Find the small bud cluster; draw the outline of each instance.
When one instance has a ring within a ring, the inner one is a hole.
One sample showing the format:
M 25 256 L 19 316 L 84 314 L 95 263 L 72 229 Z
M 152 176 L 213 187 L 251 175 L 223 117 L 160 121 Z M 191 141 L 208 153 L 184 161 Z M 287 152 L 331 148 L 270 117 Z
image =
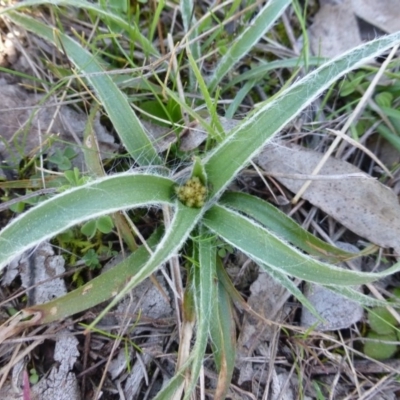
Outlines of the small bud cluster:
M 188 207 L 199 208 L 203 206 L 205 202 L 207 194 L 207 188 L 203 185 L 198 177 L 192 177 L 183 185 L 175 188 L 175 191 L 179 200 Z

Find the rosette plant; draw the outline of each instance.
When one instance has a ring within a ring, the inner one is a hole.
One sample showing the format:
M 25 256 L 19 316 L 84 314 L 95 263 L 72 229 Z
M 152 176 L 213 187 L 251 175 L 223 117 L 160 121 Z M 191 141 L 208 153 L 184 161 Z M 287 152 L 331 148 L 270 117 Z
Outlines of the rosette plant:
M 217 239 L 244 253 L 275 278 L 303 303 L 311 307 L 291 278 L 297 278 L 325 286 L 348 297 L 367 304 L 368 298 L 353 290 L 351 286 L 367 283 L 400 270 L 399 264 L 381 273 L 364 273 L 338 268 L 334 263 L 350 255 L 327 244 L 305 231 L 281 212 L 264 201 L 251 195 L 226 191 L 228 186 L 262 149 L 296 116 L 341 77 L 383 53 L 400 42 L 400 33 L 385 36 L 356 48 L 333 60 L 324 61 L 319 67 L 280 91 L 272 98 L 261 103 L 230 131 L 223 131 L 212 101 L 218 93 L 218 86 L 233 68 L 233 60 L 238 61 L 263 36 L 291 2 L 287 0 L 269 1 L 226 51 L 208 79 L 203 78 L 195 61 L 201 57 L 201 48 L 195 38 L 200 24 L 191 21 L 192 2 L 181 1 L 182 20 L 188 32 L 175 51 L 184 55 L 189 63 L 189 84 L 201 94 L 211 118 L 204 120 L 173 90 L 163 86 L 164 94 L 180 105 L 181 109 L 197 120 L 208 133 L 208 144 L 193 157 L 193 164 L 183 171 L 173 171 L 140 121 L 114 76 L 107 73 L 105 62 L 82 42 L 60 30 L 20 11 L 21 7 L 44 4 L 76 6 L 93 13 L 118 35 L 127 35 L 151 58 L 165 62 L 149 39 L 114 12 L 88 2 L 76 1 L 26 1 L 0 12 L 15 24 L 56 46 L 68 59 L 72 69 L 69 78 L 83 82 L 94 101 L 100 105 L 112 124 L 122 144 L 136 166 L 127 171 L 96 177 L 94 173 L 81 185 L 68 188 L 30 209 L 10 222 L 0 233 L 0 268 L 4 267 L 18 256 L 71 227 L 101 216 L 142 207 L 159 207 L 164 213 L 164 226 L 150 237 L 147 247 L 141 246 L 115 267 L 65 296 L 49 303 L 30 307 L 20 313 L 18 323 L 22 326 L 48 323 L 69 316 L 107 300 L 111 300 L 105 312 L 119 302 L 129 291 L 182 251 L 190 251 L 190 265 L 183 305 L 182 322 L 196 323 L 196 335 L 193 347 L 181 361 L 175 376 L 156 398 L 168 398 L 178 391 L 185 390 L 185 397 L 189 397 L 197 382 L 208 342 L 212 342 L 219 381 L 215 398 L 223 398 L 233 373 L 235 346 L 229 282 L 217 253 Z

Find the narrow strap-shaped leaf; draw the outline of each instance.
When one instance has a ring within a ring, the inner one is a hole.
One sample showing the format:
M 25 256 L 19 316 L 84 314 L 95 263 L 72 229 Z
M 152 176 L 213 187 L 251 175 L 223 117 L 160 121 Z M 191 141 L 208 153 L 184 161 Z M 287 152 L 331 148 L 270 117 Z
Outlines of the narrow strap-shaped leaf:
M 43 324 L 50 323 L 57 320 L 61 320 L 88 309 L 110 299 L 118 293 L 125 287 L 126 281 L 140 270 L 149 258 L 150 254 L 144 246 L 142 246 L 124 260 L 107 271 L 96 277 L 86 284 L 79 288 L 47 303 L 33 306 L 24 310 L 27 316 L 32 312 L 41 314 L 41 318 L 38 323 Z M 153 249 L 161 237 L 161 228 L 146 242 Z
M 400 301 L 393 302 L 389 302 L 386 300 L 382 300 L 374 298 L 371 296 L 366 295 L 359 291 L 358 291 L 351 287 L 338 286 L 328 285 L 322 285 L 327 289 L 333 292 L 362 305 L 368 307 L 385 306 L 383 307 L 391 306 L 396 308 L 400 308 Z
M 335 262 L 348 260 L 360 256 L 357 254 L 347 252 L 331 245 L 323 241 L 307 231 L 298 224 L 291 218 L 272 205 L 254 196 L 248 194 L 236 192 L 228 192 L 223 195 L 220 201 L 220 204 L 227 206 L 250 216 L 280 237 L 312 255 L 324 258 L 327 261 L 335 263 Z
M 198 35 L 198 28 L 196 27 L 192 28 L 192 26 L 196 25 L 196 20 L 194 11 L 195 3 L 193 0 L 180 0 L 180 7 L 183 25 L 186 34 L 189 33 L 188 40 L 192 42 L 189 46 L 191 52 L 195 60 L 200 60 L 201 56 L 201 52 L 200 41 L 196 39 Z M 189 80 L 190 90 L 195 91 L 196 81 L 193 71 L 189 69 Z
M 126 31 L 130 35 L 131 39 L 139 43 L 145 52 L 159 57 L 159 53 L 149 40 L 141 33 L 139 29 L 122 18 L 118 15 L 114 14 L 110 9 L 105 9 L 92 2 L 81 0 L 25 0 L 6 8 L 0 9 L 0 15 L 3 14 L 8 13 L 13 10 L 17 10 L 21 8 L 52 4 L 53 5 L 75 7 L 95 12 L 99 16 L 112 21 Z
M 215 393 L 213 399 L 220 400 L 224 399 L 232 377 L 235 363 L 236 351 L 236 335 L 231 300 L 229 295 L 222 283 L 218 281 L 213 281 L 214 293 L 212 297 L 212 313 L 213 317 L 210 321 L 210 333 L 214 359 L 219 373 L 218 378 L 217 388 Z
M 260 268 L 269 274 L 269 275 L 286 289 L 304 306 L 318 319 L 322 319 L 315 308 L 312 304 L 290 278 L 284 273 L 261 263 Z M 268 316 L 266 317 L 273 318 Z
M 181 370 L 174 374 L 174 375 L 166 384 L 157 394 L 154 398 L 153 400 L 161 400 L 172 399 L 173 397 L 183 384 L 185 379 L 184 371 L 185 367 L 187 367 L 185 364 L 184 366 Z
M 77 73 L 82 74 L 88 74 L 85 78 L 94 89 L 108 116 L 112 122 L 122 142 L 130 154 L 136 161 L 140 165 L 161 164 L 161 160 L 138 118 L 129 104 L 126 96 L 117 86 L 101 65 L 98 59 L 74 40 L 60 31 L 56 28 L 47 26 L 37 20 L 22 14 L 10 12 L 8 16 L 15 23 L 45 39 L 57 46 L 61 51 L 65 51 L 67 56 L 77 68 Z
M 242 251 L 259 263 L 264 263 L 270 267 L 279 271 L 314 283 L 346 286 L 367 283 L 392 274 L 400 270 L 400 262 L 388 269 L 378 273 L 367 273 L 348 270 L 320 262 L 292 247 L 260 225 L 246 217 L 230 209 L 215 204 L 205 215 L 204 224 L 229 243 Z
M 264 264 L 260 264 L 261 269 L 269 274 L 278 282 L 283 286 L 305 306 L 317 319 L 321 318 L 315 308 L 303 294 L 299 288 L 294 283 L 286 274 L 271 268 Z M 254 313 L 255 318 L 263 318 L 256 314 L 248 305 L 234 286 L 221 261 L 220 263 L 217 263 L 217 272 L 218 278 L 230 295 L 233 302 L 241 309 L 251 314 Z M 275 316 L 267 316 L 269 320 Z
M 264 102 L 237 127 L 233 131 L 205 160 L 205 166 L 209 181 L 212 186 L 211 194 L 221 194 L 223 190 L 237 174 L 265 145 L 268 141 L 333 83 L 347 72 L 355 68 L 400 42 L 400 32 L 385 36 L 353 49 L 337 58 L 326 63 L 277 95 L 274 99 Z
M 224 85 L 223 89 L 224 93 L 232 87 L 237 85 L 243 82 L 252 81 L 255 83 L 258 83 L 268 75 L 269 71 L 276 71 L 280 69 L 286 68 L 290 69 L 295 68 L 300 68 L 305 66 L 305 61 L 300 57 L 295 58 L 281 59 L 275 61 L 265 62 L 246 71 L 230 80 Z M 325 58 L 319 57 L 310 57 L 308 65 L 309 67 L 311 66 L 316 67 L 327 61 Z
M 216 294 L 213 290 L 213 280 L 216 275 L 216 249 L 215 242 L 211 236 L 204 233 L 198 238 L 199 252 L 199 265 L 193 265 L 194 271 L 194 277 L 193 281 L 194 287 L 194 296 L 197 319 L 196 341 L 192 351 L 193 360 L 190 377 L 191 382 L 185 393 L 185 399 L 189 399 L 194 388 L 197 382 L 204 359 L 209 334 L 210 320 L 212 317 L 212 305 L 217 299 L 212 297 Z M 203 227 L 202 231 L 206 231 Z
M 166 204 L 173 204 L 171 199 L 174 182 L 168 178 L 146 174 L 139 174 L 126 173 L 98 179 L 78 187 L 73 188 L 39 204 L 14 220 L 0 232 L 0 269 L 19 254 L 45 240 L 50 238 L 72 226 L 98 216 L 111 213 L 116 211 L 145 205 Z
M 237 37 L 219 62 L 210 80 L 209 87 L 210 92 L 213 92 L 218 84 L 226 75 L 244 56 L 248 54 L 251 49 L 271 27 L 282 14 L 286 8 L 291 2 L 291 0 L 269 0 L 257 14 L 257 16 L 249 23 L 247 28 Z

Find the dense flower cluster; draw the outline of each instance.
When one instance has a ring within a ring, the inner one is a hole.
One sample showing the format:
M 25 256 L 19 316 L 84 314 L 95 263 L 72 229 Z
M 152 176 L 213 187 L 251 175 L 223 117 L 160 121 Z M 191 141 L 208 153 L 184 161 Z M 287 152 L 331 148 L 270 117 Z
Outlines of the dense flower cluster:
M 184 204 L 189 207 L 199 208 L 203 206 L 205 202 L 207 194 L 207 188 L 203 185 L 198 177 L 192 177 L 183 185 L 175 188 L 176 193 L 179 200 Z

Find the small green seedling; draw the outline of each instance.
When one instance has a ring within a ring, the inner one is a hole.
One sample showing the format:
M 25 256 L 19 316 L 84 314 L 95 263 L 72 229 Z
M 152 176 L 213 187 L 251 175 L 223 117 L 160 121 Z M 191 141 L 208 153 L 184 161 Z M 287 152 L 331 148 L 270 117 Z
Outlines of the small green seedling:
M 64 174 L 65 177 L 71 186 L 79 186 L 84 184 L 87 180 L 86 178 L 82 176 L 78 168 L 74 167 L 74 169 L 72 170 L 65 171 Z
M 57 166 L 59 170 L 64 171 L 71 169 L 72 165 L 71 160 L 77 156 L 77 154 L 74 149 L 70 147 L 66 147 L 62 152 L 60 149 L 56 149 L 54 154 L 48 157 L 48 161 L 49 161 Z
M 29 382 L 32 384 L 36 384 L 39 380 L 39 376 L 35 368 L 31 368 L 29 372 L 30 374 L 29 378 Z
M 217 245 L 217 249 L 218 247 L 217 253 L 220 258 L 224 258 L 229 254 L 233 253 L 234 251 L 234 247 L 226 243 L 221 240 L 218 240 Z
M 397 327 L 398 323 L 395 318 L 386 307 L 375 307 L 368 312 L 368 319 L 371 330 L 366 337 L 370 339 L 375 339 L 372 341 L 367 341 L 364 346 L 364 353 L 371 358 L 382 360 L 388 359 L 394 355 L 398 348 L 397 344 L 384 342 L 395 342 L 400 340 L 400 333 Z M 398 291 L 394 292 L 395 297 L 399 297 Z
M 111 232 L 114 227 L 114 225 L 111 217 L 109 216 L 102 216 L 94 220 L 91 220 L 87 222 L 83 225 L 81 229 L 81 233 L 82 233 L 89 238 L 93 238 L 97 231 L 97 230 L 104 234 L 107 234 Z
M 94 249 L 89 249 L 83 257 L 82 259 L 88 267 L 92 268 L 93 269 L 99 267 L 100 265 L 99 259 L 97 254 Z

